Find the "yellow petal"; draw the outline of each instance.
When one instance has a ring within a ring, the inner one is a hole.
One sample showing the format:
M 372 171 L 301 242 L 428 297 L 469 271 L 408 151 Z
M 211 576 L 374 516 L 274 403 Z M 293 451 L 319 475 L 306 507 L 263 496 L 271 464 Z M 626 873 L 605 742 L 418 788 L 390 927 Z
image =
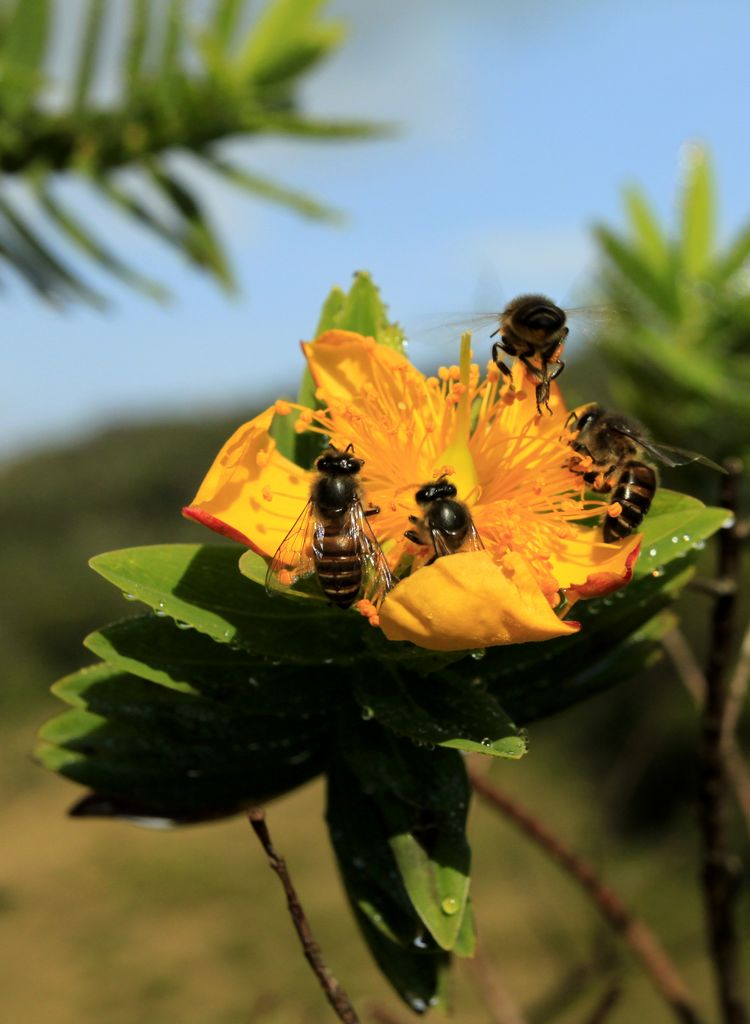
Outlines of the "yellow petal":
M 404 385 L 396 382 L 396 374 L 406 374 L 413 377 L 421 383 L 422 376 L 403 355 L 385 345 L 378 344 L 372 339 L 350 331 L 332 330 L 321 335 L 315 342 L 301 344 L 316 386 L 321 389 L 327 403 L 351 403 L 365 386 L 376 388 L 386 402 L 389 396 L 396 402 L 403 400 Z
M 601 538 L 601 530 L 582 528 L 577 530 L 574 537 L 560 541 L 550 553 L 549 568 L 560 590 L 567 590 L 569 599 L 601 597 L 618 589 L 629 582 L 640 550 L 641 535 L 634 535 L 616 543 L 604 543 Z
M 466 650 L 497 645 L 543 640 L 577 632 L 580 624 L 559 619 L 542 593 L 528 564 L 521 555 L 509 551 L 497 565 L 487 551 L 474 551 L 442 557 L 403 580 L 390 592 L 380 609 L 380 626 L 389 640 L 407 640 L 423 648 L 441 651 Z
M 184 515 L 249 546 L 262 555 L 272 556 L 309 500 L 312 476 L 281 455 L 268 433 L 274 414 L 273 406 L 238 429 L 225 444 L 209 470 L 192 503 L 182 510 Z

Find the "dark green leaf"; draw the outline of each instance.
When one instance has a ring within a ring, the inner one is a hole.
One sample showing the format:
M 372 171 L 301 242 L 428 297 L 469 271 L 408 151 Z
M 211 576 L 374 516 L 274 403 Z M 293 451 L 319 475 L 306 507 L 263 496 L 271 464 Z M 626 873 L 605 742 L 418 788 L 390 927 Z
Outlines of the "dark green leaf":
M 535 644 L 489 649 L 481 662 L 462 661 L 448 671 L 488 689 L 516 723 L 523 725 L 557 712 L 634 675 L 654 656 L 660 638 L 669 626 L 669 620 L 654 617 L 673 602 L 692 575 L 693 569 L 682 560 L 667 564 L 661 576 L 648 575 L 635 580 L 626 588 L 607 598 L 580 602 L 575 609 L 575 617 L 581 622 L 581 631 L 575 635 Z
M 336 761 L 329 771 L 327 810 L 326 814 L 332 843 L 348 899 L 367 944 L 380 968 L 398 993 L 411 1008 L 420 1013 L 442 1002 L 444 978 L 451 956 L 439 948 L 415 912 L 400 876 L 377 803 L 365 792 L 354 774 L 342 761 Z
M 458 752 L 438 747 L 434 749 L 420 748 L 409 740 L 399 739 L 374 722 L 343 716 L 340 724 L 339 747 L 363 789 L 375 802 L 402 880 L 414 908 L 439 947 L 449 951 L 456 946 L 466 911 L 469 885 L 470 852 L 465 833 L 469 791 L 463 760 Z
M 199 695 L 237 707 L 243 712 L 310 720 L 333 715 L 337 707 L 349 698 L 351 687 L 351 670 L 333 665 L 322 671 L 273 664 L 259 659 L 243 649 L 215 642 L 203 634 L 174 623 L 171 619 L 148 615 L 127 619 L 90 634 L 84 642 L 92 652 L 112 666 L 169 688 Z M 65 698 L 68 691 L 64 684 L 58 684 L 57 694 Z
M 138 808 L 141 816 L 185 821 L 206 819 L 231 813 L 295 788 L 319 773 L 327 740 L 326 725 L 299 720 L 292 731 L 284 718 L 239 713 L 237 707 L 150 683 L 104 664 L 77 673 L 57 683 L 56 692 L 75 707 L 47 723 L 41 730 L 38 757 L 42 764 L 93 790 L 97 795 Z
M 363 714 L 372 715 L 392 732 L 418 743 L 456 748 L 461 750 L 517 759 L 526 752 L 526 742 L 497 702 L 489 693 L 472 685 L 469 680 L 425 678 L 410 676 L 385 666 L 379 671 L 368 673 L 362 670 L 354 689 L 355 696 L 363 709 Z

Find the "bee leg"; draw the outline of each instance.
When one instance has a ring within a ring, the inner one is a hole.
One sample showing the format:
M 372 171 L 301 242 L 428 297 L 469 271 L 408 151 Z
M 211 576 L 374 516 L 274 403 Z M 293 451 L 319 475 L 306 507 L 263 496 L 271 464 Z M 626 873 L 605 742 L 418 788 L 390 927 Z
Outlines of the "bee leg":
M 411 523 L 417 525 L 419 524 L 421 520 L 416 516 L 412 515 L 411 514 L 408 518 Z
M 404 536 L 415 544 L 422 545 L 423 543 L 422 539 L 419 536 L 414 530 L 408 530 L 404 532 Z
M 564 370 L 565 364 L 562 360 L 555 361 L 556 365 L 556 369 L 548 376 L 548 380 L 551 381 L 555 380 L 562 372 Z
M 379 506 L 370 506 L 368 509 L 364 510 L 365 517 L 373 516 L 379 514 L 381 510 Z
M 493 346 L 492 353 L 492 358 L 494 363 L 504 376 L 508 379 L 510 388 L 511 390 L 515 390 L 515 386 L 512 380 L 512 371 L 502 359 L 501 354 L 504 350 L 500 342 L 496 342 Z

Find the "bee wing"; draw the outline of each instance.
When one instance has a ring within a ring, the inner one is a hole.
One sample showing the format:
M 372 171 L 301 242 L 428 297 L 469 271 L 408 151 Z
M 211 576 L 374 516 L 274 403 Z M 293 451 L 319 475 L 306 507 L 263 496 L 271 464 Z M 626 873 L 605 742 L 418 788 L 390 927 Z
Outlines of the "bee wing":
M 356 538 L 357 546 L 361 561 L 363 579 L 362 596 L 377 606 L 393 585 L 393 577 L 388 563 L 359 500 L 352 504 L 347 517 L 346 530 L 350 530 Z
M 299 580 L 315 573 L 315 548 L 317 540 L 318 524 L 314 514 L 313 503 L 310 499 L 281 543 L 269 565 L 266 576 L 265 585 L 268 594 L 274 596 Z
M 646 451 L 663 464 L 672 468 L 689 464 L 695 462 L 699 463 L 724 474 L 728 472 L 723 467 L 704 455 L 677 447 L 653 442 L 642 437 L 634 437 Z
M 472 520 L 471 519 L 469 526 L 468 532 L 461 549 L 463 551 L 475 551 L 484 550 L 484 545 L 478 532 Z

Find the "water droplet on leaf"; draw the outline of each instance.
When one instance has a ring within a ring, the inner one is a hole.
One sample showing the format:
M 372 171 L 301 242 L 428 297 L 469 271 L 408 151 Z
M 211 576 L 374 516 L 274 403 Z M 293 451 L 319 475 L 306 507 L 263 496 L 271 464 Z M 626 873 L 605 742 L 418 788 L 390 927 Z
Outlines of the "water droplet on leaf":
M 458 912 L 460 905 L 458 900 L 454 897 L 445 897 L 441 903 L 441 908 L 446 915 L 453 915 Z

